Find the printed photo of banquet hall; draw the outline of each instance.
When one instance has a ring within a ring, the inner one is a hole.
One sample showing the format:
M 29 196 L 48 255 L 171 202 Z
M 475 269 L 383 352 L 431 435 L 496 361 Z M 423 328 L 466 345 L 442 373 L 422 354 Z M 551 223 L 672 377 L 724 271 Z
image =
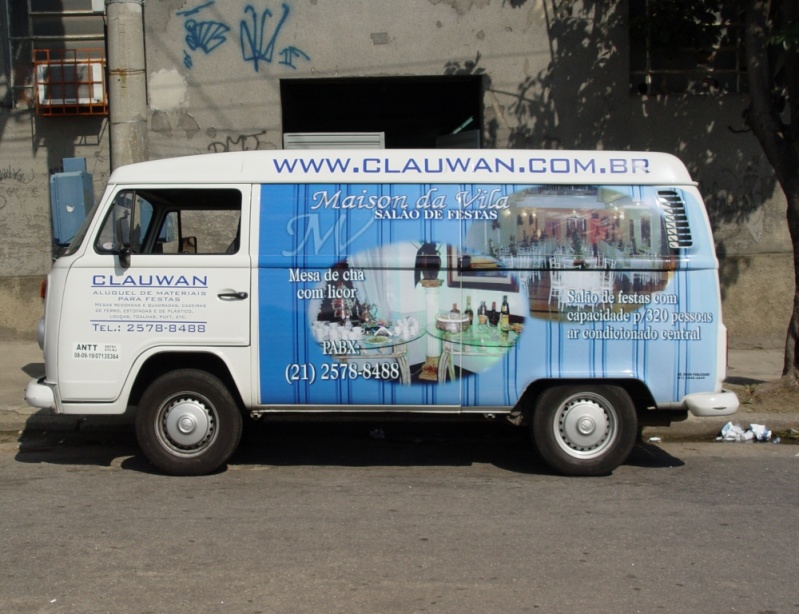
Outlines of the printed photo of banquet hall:
M 533 186 L 509 195 L 508 206 L 496 220 L 471 224 L 467 232 L 465 251 L 490 255 L 518 279 L 520 292 L 528 294 L 531 316 L 555 317 L 574 309 L 622 309 L 617 301 L 611 301 L 609 296 L 620 293 L 640 295 L 663 291 L 673 270 L 677 268 L 677 245 L 691 239 L 684 218 L 684 207 L 680 192 L 637 186 Z

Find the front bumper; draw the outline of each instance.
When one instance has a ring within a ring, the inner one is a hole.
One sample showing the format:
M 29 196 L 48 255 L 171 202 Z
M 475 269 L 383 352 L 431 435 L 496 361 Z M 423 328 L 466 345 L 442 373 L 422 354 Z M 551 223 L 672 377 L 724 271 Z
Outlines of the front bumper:
M 727 416 L 735 413 L 739 406 L 739 401 L 737 395 L 733 392 L 724 390 L 720 392 L 696 393 L 687 395 L 682 401 L 683 406 L 689 410 L 694 416 L 701 417 Z
M 25 392 L 25 399 L 28 404 L 39 409 L 48 409 L 56 411 L 57 407 L 55 391 L 52 385 L 45 383 L 45 377 L 31 380 L 26 387 Z

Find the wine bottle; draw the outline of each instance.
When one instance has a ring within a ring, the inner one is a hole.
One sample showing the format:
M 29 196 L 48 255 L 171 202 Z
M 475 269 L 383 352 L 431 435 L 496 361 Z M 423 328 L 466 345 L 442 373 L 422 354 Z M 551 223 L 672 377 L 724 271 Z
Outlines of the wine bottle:
M 491 326 L 497 326 L 499 319 L 500 315 L 496 308 L 496 301 L 492 301 L 492 307 L 488 314 L 488 321 Z
M 507 299 L 507 295 L 503 295 L 503 300 L 501 305 L 499 323 L 500 330 L 504 332 L 508 332 L 510 328 L 510 314 L 508 301 Z
M 471 326 L 473 324 L 474 314 L 471 304 L 471 297 L 467 295 L 466 300 L 466 306 L 464 314 L 468 319 L 468 326 Z
M 478 309 L 478 320 L 479 324 L 484 325 L 487 323 L 488 317 L 487 309 L 485 301 L 481 301 L 481 303 Z

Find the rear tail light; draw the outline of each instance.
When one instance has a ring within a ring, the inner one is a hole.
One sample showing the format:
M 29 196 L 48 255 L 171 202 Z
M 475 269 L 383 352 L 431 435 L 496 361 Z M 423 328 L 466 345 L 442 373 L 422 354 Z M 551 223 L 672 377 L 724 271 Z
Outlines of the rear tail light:
M 46 299 L 47 281 L 46 279 L 41 282 L 40 291 L 40 295 L 42 299 Z

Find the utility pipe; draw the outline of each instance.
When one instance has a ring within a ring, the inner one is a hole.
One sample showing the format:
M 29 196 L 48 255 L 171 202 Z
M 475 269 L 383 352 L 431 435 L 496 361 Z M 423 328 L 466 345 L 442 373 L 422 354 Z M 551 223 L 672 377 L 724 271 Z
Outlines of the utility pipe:
M 143 21 L 143 0 L 106 0 L 109 89 L 111 160 L 112 170 L 120 166 L 148 160 L 147 107 Z

